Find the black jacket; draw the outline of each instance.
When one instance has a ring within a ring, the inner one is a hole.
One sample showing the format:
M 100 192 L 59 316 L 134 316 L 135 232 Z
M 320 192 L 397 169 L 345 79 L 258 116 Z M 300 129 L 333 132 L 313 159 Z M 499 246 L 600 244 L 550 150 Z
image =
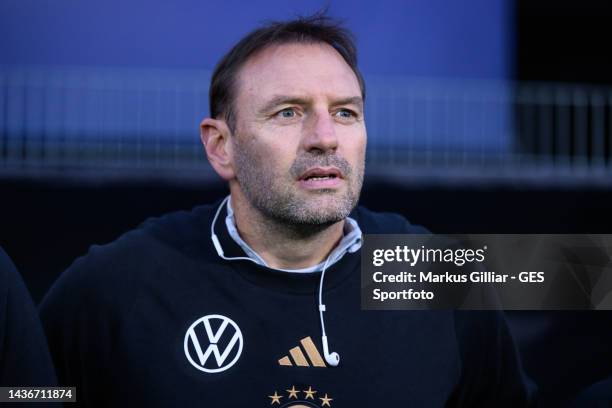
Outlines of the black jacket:
M 46 296 L 41 311 L 61 384 L 76 384 L 81 403 L 88 406 L 233 407 L 251 406 L 368 407 L 508 406 L 519 407 L 527 405 L 527 394 L 515 349 L 501 312 L 409 311 L 362 311 L 360 305 L 360 251 L 345 256 L 327 270 L 325 283 L 326 327 L 331 349 L 342 355 L 339 367 L 329 367 L 322 359 L 321 335 L 316 296 L 320 273 L 295 274 L 268 269 L 248 261 L 225 261 L 218 256 L 210 239 L 210 227 L 216 206 L 201 206 L 189 212 L 180 212 L 151 220 L 108 245 L 94 247 L 67 270 Z M 416 233 L 424 231 L 397 215 L 374 213 L 361 207 L 352 212 L 364 233 Z M 227 256 L 245 256 L 226 231 L 223 212 L 215 228 Z

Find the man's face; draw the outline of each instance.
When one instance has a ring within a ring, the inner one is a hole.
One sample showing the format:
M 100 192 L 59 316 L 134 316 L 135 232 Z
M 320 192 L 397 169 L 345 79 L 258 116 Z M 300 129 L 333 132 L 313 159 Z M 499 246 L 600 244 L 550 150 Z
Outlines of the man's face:
M 285 44 L 268 47 L 250 58 L 239 72 L 234 104 L 237 120 L 235 133 L 230 139 L 237 185 L 252 206 L 266 216 L 285 223 L 317 225 L 333 223 L 344 219 L 357 204 L 363 180 L 366 142 L 366 132 L 360 87 L 355 74 L 339 54 L 328 44 Z

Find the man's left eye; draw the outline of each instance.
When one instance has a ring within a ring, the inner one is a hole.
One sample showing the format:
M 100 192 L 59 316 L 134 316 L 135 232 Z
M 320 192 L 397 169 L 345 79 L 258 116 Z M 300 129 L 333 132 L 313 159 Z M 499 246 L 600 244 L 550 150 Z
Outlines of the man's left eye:
M 281 117 L 282 118 L 292 118 L 296 116 L 296 113 L 294 109 L 290 108 L 286 108 L 278 112 L 277 115 Z
M 355 114 L 351 111 L 346 109 L 342 109 L 338 111 L 337 111 L 335 115 L 343 119 L 351 119 L 355 117 Z

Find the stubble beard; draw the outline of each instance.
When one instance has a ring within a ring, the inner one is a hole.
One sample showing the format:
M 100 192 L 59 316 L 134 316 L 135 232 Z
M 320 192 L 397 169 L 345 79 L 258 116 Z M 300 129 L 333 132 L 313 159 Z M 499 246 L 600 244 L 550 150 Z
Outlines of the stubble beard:
M 305 232 L 323 229 L 346 218 L 357 204 L 363 182 L 364 168 L 364 160 L 355 169 L 344 159 L 334 154 L 322 154 L 304 153 L 296 159 L 287 174 L 276 174 L 273 168 L 266 165 L 266 159 L 258 155 L 241 142 L 235 142 L 236 176 L 242 191 L 250 204 L 264 216 L 278 224 Z M 298 190 L 296 179 L 311 167 L 327 167 L 329 166 L 337 167 L 342 173 L 347 187 L 342 191 L 331 189 L 323 189 L 306 192 Z

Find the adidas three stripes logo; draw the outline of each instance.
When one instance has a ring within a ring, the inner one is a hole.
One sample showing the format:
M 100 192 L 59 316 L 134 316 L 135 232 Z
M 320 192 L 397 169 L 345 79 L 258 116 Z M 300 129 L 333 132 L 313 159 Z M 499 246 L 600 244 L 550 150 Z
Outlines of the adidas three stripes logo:
M 283 366 L 318 367 L 326 367 L 326 365 L 310 336 L 300 340 L 301 347 L 299 345 L 289 350 L 289 356 L 286 355 L 278 360 L 279 365 Z M 304 354 L 303 349 L 307 355 Z

